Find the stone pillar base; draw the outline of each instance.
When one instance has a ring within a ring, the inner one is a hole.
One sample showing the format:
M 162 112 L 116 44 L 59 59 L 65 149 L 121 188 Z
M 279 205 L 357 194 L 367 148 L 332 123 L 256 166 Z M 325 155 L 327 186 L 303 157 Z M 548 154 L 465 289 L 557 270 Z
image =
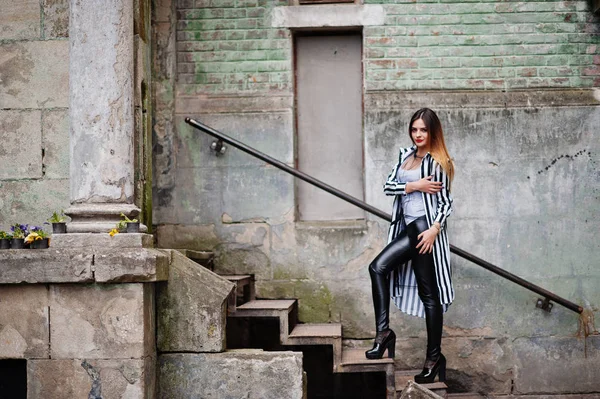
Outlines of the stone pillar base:
M 104 203 L 99 204 L 72 204 L 65 212 L 72 220 L 67 225 L 67 231 L 70 233 L 106 233 L 113 229 L 121 219 L 121 213 L 131 219 L 135 218 L 140 214 L 140 209 L 132 204 Z M 147 232 L 147 226 L 140 224 L 140 232 Z

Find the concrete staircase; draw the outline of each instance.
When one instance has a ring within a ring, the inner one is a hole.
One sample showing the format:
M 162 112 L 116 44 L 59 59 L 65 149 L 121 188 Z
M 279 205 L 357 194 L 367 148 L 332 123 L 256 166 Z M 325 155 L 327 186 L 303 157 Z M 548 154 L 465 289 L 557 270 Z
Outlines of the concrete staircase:
M 292 346 L 305 345 L 309 346 L 324 345 L 331 345 L 333 352 L 333 373 L 352 373 L 383 372 L 386 376 L 386 390 L 388 399 L 399 398 L 402 391 L 414 374 L 418 374 L 421 370 L 396 370 L 394 360 L 386 357 L 378 360 L 367 360 L 364 354 L 365 348 L 352 348 L 343 345 L 342 325 L 338 323 L 299 323 L 297 319 L 297 299 L 256 299 L 254 279 L 253 275 L 220 275 L 236 285 L 235 296 L 228 299 L 228 318 L 273 318 L 278 319 L 280 344 Z M 188 251 L 187 256 L 206 267 L 210 257 L 206 253 L 195 251 Z M 445 383 L 437 383 L 421 385 L 443 397 L 447 396 L 446 391 L 447 387 Z

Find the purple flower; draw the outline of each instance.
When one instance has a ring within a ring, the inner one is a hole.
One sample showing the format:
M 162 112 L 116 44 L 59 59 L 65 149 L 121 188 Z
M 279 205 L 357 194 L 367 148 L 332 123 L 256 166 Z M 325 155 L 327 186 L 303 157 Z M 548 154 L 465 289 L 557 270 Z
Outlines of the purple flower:
M 11 226 L 11 230 L 13 233 L 13 237 L 16 238 L 23 238 L 29 234 L 28 227 L 30 226 L 26 225 L 14 224 L 16 225 Z

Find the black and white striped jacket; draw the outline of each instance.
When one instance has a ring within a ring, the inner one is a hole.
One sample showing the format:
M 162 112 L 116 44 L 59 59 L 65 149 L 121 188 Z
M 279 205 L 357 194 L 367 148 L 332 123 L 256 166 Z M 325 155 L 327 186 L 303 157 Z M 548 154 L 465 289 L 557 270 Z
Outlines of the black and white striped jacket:
M 433 176 L 432 180 L 442 182 L 442 190 L 436 194 L 422 193 L 428 225 L 430 226 L 436 221 L 440 223 L 441 230 L 434 242 L 433 253 L 439 297 L 445 312 L 454 299 L 454 291 L 451 279 L 450 250 L 446 226 L 446 220 L 452 211 L 452 198 L 449 191 L 450 184 L 448 176 L 428 152 L 421 161 L 420 177 Z M 390 288 L 392 300 L 401 311 L 414 316 L 425 317 L 424 307 L 418 295 L 417 283 L 413 272 L 411 262 L 399 266 L 390 276 Z M 403 162 L 416 151 L 416 146 L 400 149 L 399 162 L 395 165 L 384 186 L 385 195 L 395 196 L 392 215 L 392 221 L 388 236 L 388 244 L 405 228 L 401 197 L 405 192 L 406 183 L 397 181 L 396 178 L 398 169 Z

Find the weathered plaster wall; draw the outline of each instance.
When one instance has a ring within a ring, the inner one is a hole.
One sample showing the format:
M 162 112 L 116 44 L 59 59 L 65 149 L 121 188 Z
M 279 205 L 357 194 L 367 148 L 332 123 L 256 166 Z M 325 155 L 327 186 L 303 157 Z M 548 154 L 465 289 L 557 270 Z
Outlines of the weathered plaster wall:
M 398 147 L 409 145 L 406 122 L 417 108 L 427 105 L 438 111 L 444 125 L 447 143 L 458 169 L 454 184 L 455 212 L 450 219 L 451 243 L 584 306 L 598 317 L 600 275 L 595 267 L 600 247 L 595 239 L 599 231 L 594 219 L 600 203 L 598 63 L 600 59 L 597 18 L 587 11 L 588 2 L 436 2 L 385 4 L 385 26 L 364 27 L 365 70 L 364 117 L 365 197 L 367 202 L 389 212 L 392 199 L 384 197 L 380 187 L 397 158 Z M 271 27 L 269 14 L 280 3 L 264 0 L 163 2 L 155 33 L 161 38 L 155 68 L 158 118 L 155 127 L 155 219 L 160 247 L 211 249 L 217 253 L 217 272 L 256 274 L 258 296 L 270 298 L 298 297 L 301 322 L 341 321 L 345 338 L 365 339 L 374 335 L 371 293 L 367 266 L 385 243 L 387 224 L 372 216 L 363 221 L 305 223 L 295 222 L 295 182 L 287 175 L 232 148 L 218 158 L 208 149 L 213 139 L 188 127 L 183 118 L 193 117 L 293 166 L 295 161 L 292 41 L 289 29 Z M 594 353 L 598 338 L 578 339 L 579 317 L 556 304 L 550 315 L 535 308 L 537 296 L 453 255 L 456 300 L 445 317 L 445 347 L 454 381 L 469 389 L 502 394 L 521 393 L 595 392 L 600 360 Z M 424 351 L 424 321 L 392 311 L 392 326 L 402 338 L 402 357 L 408 367 L 420 367 Z M 540 364 L 548 365 L 545 377 L 535 376 Z M 587 373 L 560 373 L 584 367 Z
M 69 4 L 68 0 L 18 1 L 2 0 L 0 6 L 0 107 L 0 229 L 6 229 L 10 224 L 26 222 L 40 224 L 48 218 L 53 211 L 63 209 L 68 205 L 69 175 L 68 69 L 69 51 L 68 32 Z

